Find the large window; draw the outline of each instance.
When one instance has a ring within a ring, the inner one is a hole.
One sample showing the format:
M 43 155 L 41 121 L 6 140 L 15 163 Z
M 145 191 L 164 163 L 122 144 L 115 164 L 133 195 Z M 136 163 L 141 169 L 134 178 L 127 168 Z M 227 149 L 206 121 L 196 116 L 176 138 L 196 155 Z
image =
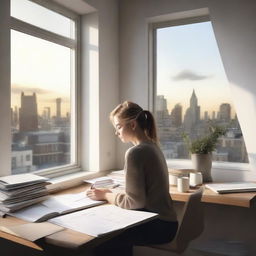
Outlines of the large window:
M 248 163 L 248 158 L 242 132 L 237 118 L 228 83 L 221 60 L 214 34 L 212 26 L 210 21 L 200 21 L 196 23 L 185 23 L 179 25 L 164 27 L 160 26 L 154 30 L 155 54 L 155 103 L 154 108 L 156 113 L 158 132 L 162 149 L 167 159 L 185 159 L 189 158 L 189 154 L 182 137 L 183 132 L 187 134 L 193 139 L 200 137 L 206 134 L 210 125 L 216 125 L 228 127 L 226 135 L 220 138 L 217 148 L 213 154 L 214 161 Z
M 77 21 L 74 15 L 66 16 L 67 11 L 58 10 L 58 12 L 51 10 L 51 6 L 42 6 L 32 1 L 26 0 L 11 0 L 11 13 L 12 19 L 11 42 L 11 110 L 12 147 L 12 174 L 45 170 L 74 166 L 77 165 L 76 146 L 76 106 L 77 48 L 78 42 L 76 33 L 77 29 Z

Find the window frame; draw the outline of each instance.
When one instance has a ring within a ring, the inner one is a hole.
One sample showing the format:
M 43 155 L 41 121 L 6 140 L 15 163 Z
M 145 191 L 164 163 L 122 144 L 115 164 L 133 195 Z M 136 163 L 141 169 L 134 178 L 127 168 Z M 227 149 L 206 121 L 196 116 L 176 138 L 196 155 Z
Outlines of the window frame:
M 81 82 L 80 75 L 81 74 L 80 69 L 81 43 L 80 41 L 81 37 L 80 33 L 81 27 L 81 17 L 77 14 L 56 3 L 52 2 L 48 0 L 29 0 L 46 8 L 60 14 L 65 16 L 71 19 L 75 22 L 75 39 L 68 38 L 50 31 L 44 29 L 25 22 L 14 17 L 10 16 L 10 34 L 12 29 L 13 30 L 29 35 L 63 46 L 67 47 L 74 50 L 74 76 L 73 80 L 74 84 L 70 94 L 71 102 L 71 113 L 73 113 L 71 116 L 71 127 L 72 127 L 70 136 L 71 140 L 70 152 L 74 155 L 74 164 L 63 165 L 41 170 L 35 171 L 34 173 L 47 177 L 56 177 L 64 175 L 73 173 L 81 170 L 80 143 L 80 122 L 78 117 L 80 116 L 80 98 L 78 97 L 80 94 L 80 86 Z M 11 89 L 11 82 L 10 84 L 10 91 Z M 10 172 L 11 175 L 11 169 Z
M 203 22 L 211 21 L 210 16 L 204 14 L 193 17 L 183 18 L 179 18 L 171 20 L 167 20 L 159 22 L 149 23 L 148 26 L 148 57 L 149 55 L 148 62 L 148 69 L 149 93 L 148 95 L 149 109 L 156 115 L 155 107 L 156 103 L 156 96 L 157 87 L 156 83 L 157 79 L 156 69 L 157 45 L 156 31 L 160 28 L 164 28 L 174 26 L 193 24 Z M 225 170 L 240 171 L 250 171 L 250 163 L 223 162 L 213 161 L 212 165 L 212 169 L 221 171 Z M 192 162 L 188 159 L 166 159 L 169 168 L 192 168 Z

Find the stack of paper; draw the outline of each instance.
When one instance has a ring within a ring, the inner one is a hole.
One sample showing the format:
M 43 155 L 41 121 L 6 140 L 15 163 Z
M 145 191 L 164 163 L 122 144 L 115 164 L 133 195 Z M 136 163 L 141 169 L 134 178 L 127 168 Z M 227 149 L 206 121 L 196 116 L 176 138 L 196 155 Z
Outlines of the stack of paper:
M 105 176 L 101 177 L 100 177 L 88 180 L 83 180 L 86 182 L 92 184 L 93 187 L 96 188 L 113 188 L 119 186 L 119 184 L 115 182 L 112 178 Z
M 25 173 L 27 174 L 22 174 L 0 177 L 0 211 L 7 213 L 8 212 L 13 212 L 35 203 L 37 203 L 46 199 L 48 194 L 46 187 L 49 184 L 48 179 L 40 176 L 29 173 Z
M 125 189 L 125 172 L 124 170 L 120 170 L 118 171 L 113 171 L 109 174 L 107 176 L 112 179 L 113 179 L 114 183 L 119 184 L 119 188 L 121 189 Z

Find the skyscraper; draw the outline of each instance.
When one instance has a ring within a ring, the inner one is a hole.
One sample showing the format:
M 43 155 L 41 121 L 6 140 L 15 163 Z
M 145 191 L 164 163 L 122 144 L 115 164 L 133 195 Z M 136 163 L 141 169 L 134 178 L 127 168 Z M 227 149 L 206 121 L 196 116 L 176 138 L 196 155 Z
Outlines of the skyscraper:
M 172 125 L 176 127 L 177 127 L 181 126 L 182 122 L 182 106 L 180 104 L 176 104 L 174 108 L 172 109 L 171 114 Z
M 14 125 L 16 128 L 18 125 L 18 120 L 19 122 L 18 117 L 18 109 L 16 105 L 15 107 L 13 115 L 13 119 Z
M 189 132 L 190 132 L 193 127 L 199 122 L 200 118 L 200 106 L 198 106 L 198 102 L 197 97 L 195 93 L 194 88 L 190 99 L 190 106 L 186 111 L 186 113 L 184 117 L 184 126 L 186 131 Z
M 61 98 L 57 98 L 56 101 L 56 118 L 59 119 L 61 118 Z
M 193 90 L 192 95 L 190 99 L 190 107 L 192 116 L 192 120 L 193 124 L 196 124 L 200 119 L 200 106 L 198 106 L 198 100 L 196 95 L 194 89 Z
M 223 103 L 220 105 L 219 112 L 219 118 L 221 121 L 225 121 L 229 122 L 231 118 L 231 107 L 229 103 Z
M 37 131 L 38 129 L 38 123 L 37 104 L 36 95 L 34 92 L 33 95 L 25 96 L 23 91 L 21 94 L 21 104 L 19 116 L 19 130 L 22 132 L 33 131 Z
M 166 111 L 167 109 L 167 101 L 164 97 L 163 95 L 157 95 L 156 100 L 156 111 Z
M 45 119 L 50 120 L 51 116 L 51 111 L 50 107 L 44 107 L 44 115 Z
M 208 112 L 209 111 L 205 111 L 204 114 L 204 120 L 207 121 L 209 119 Z

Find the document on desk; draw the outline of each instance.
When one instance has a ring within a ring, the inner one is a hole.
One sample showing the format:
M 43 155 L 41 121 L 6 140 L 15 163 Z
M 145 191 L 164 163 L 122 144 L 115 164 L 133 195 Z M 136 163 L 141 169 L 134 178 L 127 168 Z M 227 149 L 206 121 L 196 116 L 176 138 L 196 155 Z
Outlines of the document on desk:
M 43 177 L 30 173 L 24 173 L 26 174 L 22 174 L 12 175 L 0 177 L 0 188 L 4 190 L 21 188 L 29 185 L 39 184 L 47 181 L 48 179 L 48 178 Z
M 51 219 L 49 222 L 83 233 L 93 236 L 97 237 L 114 231 L 123 229 L 143 223 L 155 218 L 159 215 L 158 214 L 149 212 L 123 209 L 114 205 L 103 205 L 73 213 Z
M 30 223 L 8 227 L 4 227 L 0 225 L 0 230 L 7 233 L 11 234 L 15 236 L 21 237 L 27 240 L 31 241 L 35 241 L 41 238 L 63 230 L 65 228 L 46 222 L 42 222 L 44 223 Z
M 256 183 L 244 182 L 230 182 L 228 183 L 210 183 L 205 185 L 206 188 L 208 188 L 213 191 L 220 194 L 231 193 L 250 192 L 255 192 L 256 190 Z
M 96 201 L 89 198 L 85 195 L 85 192 L 81 192 L 81 193 L 53 196 L 39 204 L 36 204 L 13 213 L 8 214 L 27 221 L 34 222 L 41 222 L 60 215 L 79 210 L 95 206 L 106 202 L 102 201 Z

